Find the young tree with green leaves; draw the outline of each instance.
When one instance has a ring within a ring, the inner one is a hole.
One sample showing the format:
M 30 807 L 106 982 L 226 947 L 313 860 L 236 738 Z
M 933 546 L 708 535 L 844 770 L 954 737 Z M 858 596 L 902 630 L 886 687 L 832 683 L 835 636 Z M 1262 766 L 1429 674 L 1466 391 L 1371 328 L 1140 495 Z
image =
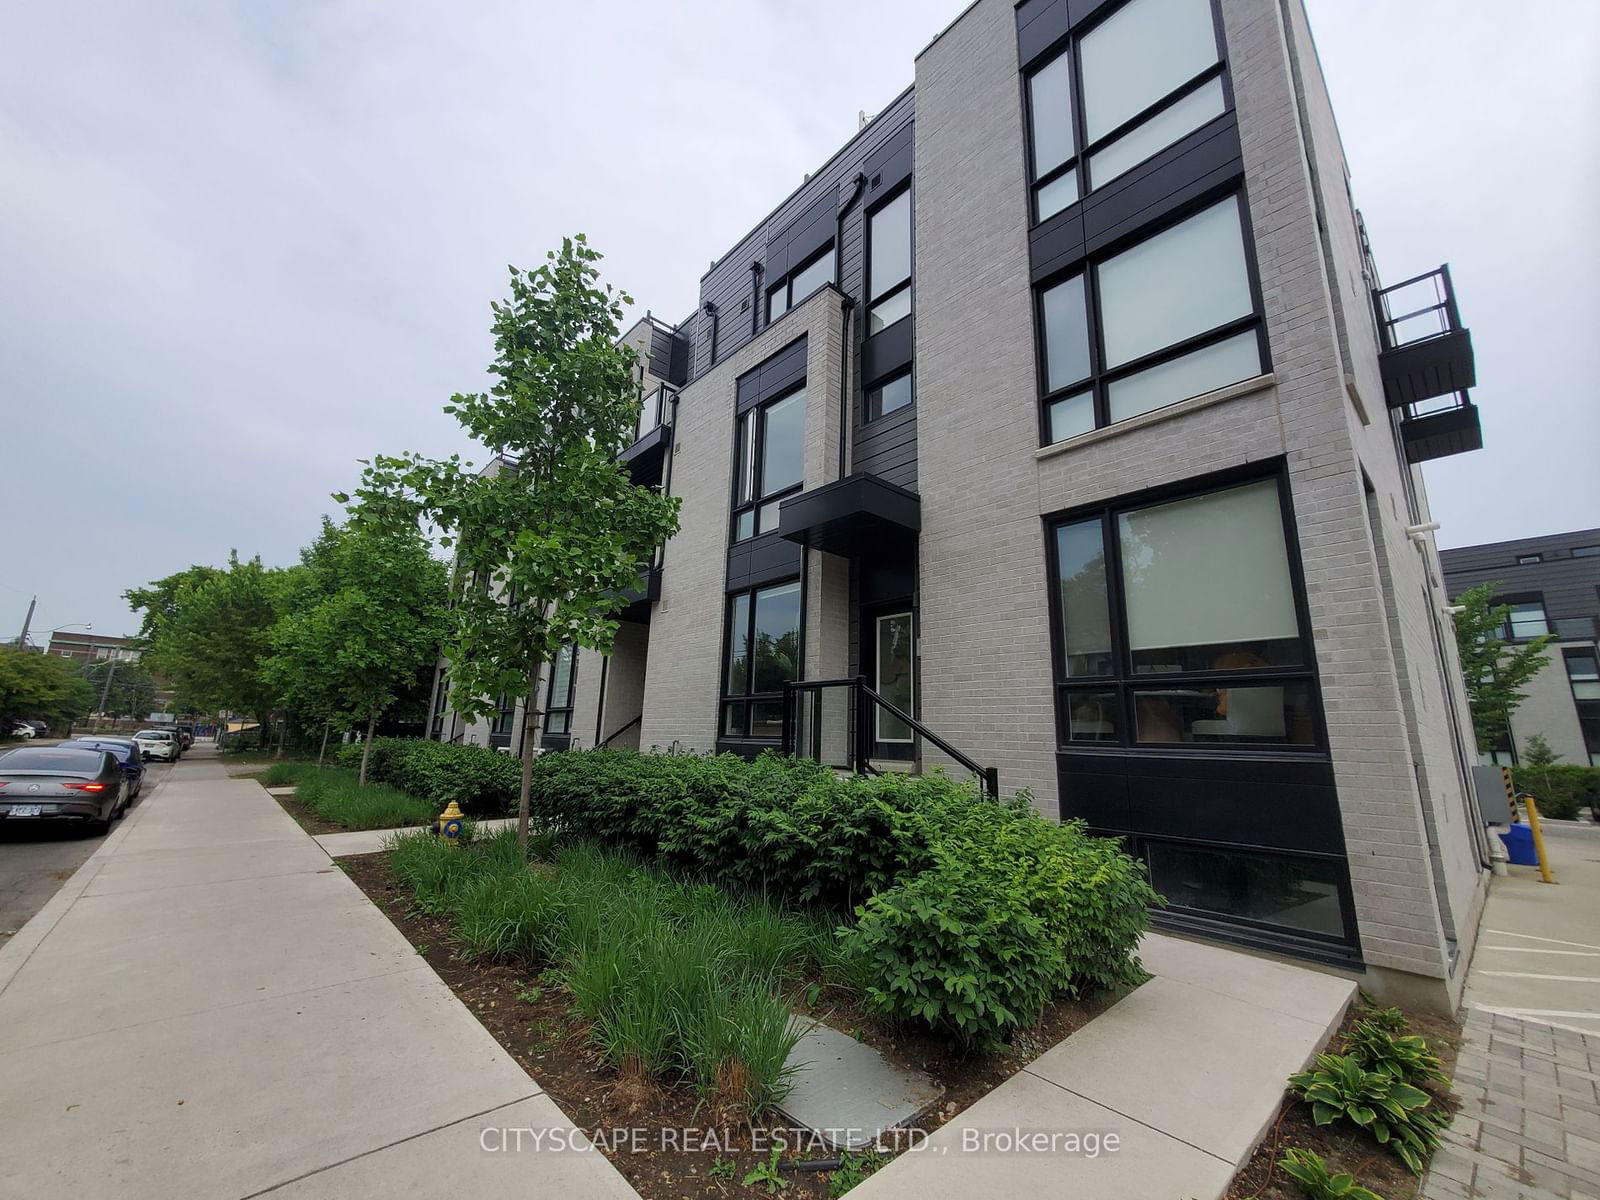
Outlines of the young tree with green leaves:
M 416 523 L 353 520 L 341 529 L 325 519 L 321 536 L 305 551 L 292 605 L 271 633 L 272 653 L 263 666 L 263 676 L 289 704 L 317 718 L 344 727 L 364 722 L 366 731 L 358 783 L 365 786 L 372 735 L 377 722 L 435 655 L 444 632 L 447 574 L 444 565 L 432 557 Z
M 632 438 L 640 403 L 632 350 L 617 344 L 619 322 L 628 297 L 599 282 L 598 255 L 581 234 L 567 240 L 534 271 L 511 269 L 510 296 L 491 305 L 496 353 L 489 371 L 496 381 L 487 393 L 455 395 L 445 409 L 496 456 L 494 467 L 477 474 L 455 457 L 440 462 L 412 454 L 375 458 L 363 475 L 359 521 L 415 523 L 418 513 L 439 527 L 457 557 L 446 646 L 453 706 L 471 716 L 487 716 L 501 693 L 524 696 L 522 778 L 519 799 L 519 840 L 526 845 L 531 764 L 528 733 L 538 720 L 540 674 L 565 643 L 610 653 L 626 588 L 637 586 L 640 565 L 678 528 L 678 500 L 634 484 L 616 457 Z
M 0 736 L 8 735 L 14 722 L 20 719 L 35 719 L 53 723 L 69 723 L 89 713 L 97 696 L 69 658 L 0 645 Z
M 1455 614 L 1455 633 L 1479 753 L 1490 752 L 1501 737 L 1511 738 L 1510 718 L 1526 697 L 1525 685 L 1549 660 L 1544 651 L 1551 638 L 1543 635 L 1518 644 L 1505 640 L 1511 606 L 1493 603 L 1501 585 L 1492 582 L 1478 585 L 1458 595 L 1453 603 L 1462 610 Z
M 81 670 L 82 677 L 89 683 L 96 698 L 96 709 L 106 715 L 139 717 L 152 711 L 158 690 L 157 680 L 137 663 L 103 659 L 84 664 Z

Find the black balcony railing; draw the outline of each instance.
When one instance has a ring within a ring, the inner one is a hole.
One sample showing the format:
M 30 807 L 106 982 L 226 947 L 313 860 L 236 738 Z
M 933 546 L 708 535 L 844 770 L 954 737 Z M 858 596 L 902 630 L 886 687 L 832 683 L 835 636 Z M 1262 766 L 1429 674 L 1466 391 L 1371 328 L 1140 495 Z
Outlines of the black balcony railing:
M 1380 368 L 1388 407 L 1397 408 L 1468 390 L 1476 385 L 1474 356 L 1469 330 L 1462 325 L 1447 263 L 1432 271 L 1372 293 L 1380 340 Z
M 873 764 L 874 730 L 879 716 L 889 716 L 912 729 L 914 738 L 925 740 L 977 777 L 983 790 L 998 800 L 998 767 L 983 766 L 869 687 L 864 676 L 844 679 L 784 683 L 782 752 L 860 774 L 879 774 Z

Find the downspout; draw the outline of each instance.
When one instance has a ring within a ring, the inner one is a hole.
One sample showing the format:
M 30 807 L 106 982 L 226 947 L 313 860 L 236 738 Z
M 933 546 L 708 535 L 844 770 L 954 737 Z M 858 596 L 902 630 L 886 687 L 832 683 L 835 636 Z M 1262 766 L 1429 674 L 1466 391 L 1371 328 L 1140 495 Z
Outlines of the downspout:
M 719 323 L 718 310 L 716 303 L 708 301 L 703 304 L 703 311 L 711 318 L 711 330 L 710 361 L 713 366 L 717 360 Z
M 599 698 L 597 706 L 594 747 L 598 748 L 601 744 L 603 729 L 603 718 L 610 654 L 602 655 L 602 665 L 599 686 Z M 615 648 L 613 644 L 613 653 Z
M 764 266 L 760 260 L 753 260 L 750 265 L 752 275 L 751 318 L 751 335 L 752 339 L 759 333 L 760 323 L 762 291 L 762 281 Z
M 841 330 L 842 344 L 840 390 L 840 433 L 838 479 L 844 479 L 848 473 L 851 399 L 849 382 L 852 356 L 855 348 L 853 344 L 853 312 L 856 301 L 845 295 L 841 315 Z M 835 253 L 841 266 L 844 222 L 861 197 L 866 185 L 866 175 L 859 171 L 854 179 L 850 195 L 839 209 L 836 216 Z

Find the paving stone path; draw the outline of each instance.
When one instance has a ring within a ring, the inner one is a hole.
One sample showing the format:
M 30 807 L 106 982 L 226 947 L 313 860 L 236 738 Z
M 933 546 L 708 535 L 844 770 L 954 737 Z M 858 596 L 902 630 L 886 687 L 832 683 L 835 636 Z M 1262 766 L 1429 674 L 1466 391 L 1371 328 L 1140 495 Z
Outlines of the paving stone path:
M 1431 1164 L 1421 1195 L 1423 1200 L 1600 1200 L 1600 1035 L 1470 1008 L 1453 1086 L 1462 1107 Z

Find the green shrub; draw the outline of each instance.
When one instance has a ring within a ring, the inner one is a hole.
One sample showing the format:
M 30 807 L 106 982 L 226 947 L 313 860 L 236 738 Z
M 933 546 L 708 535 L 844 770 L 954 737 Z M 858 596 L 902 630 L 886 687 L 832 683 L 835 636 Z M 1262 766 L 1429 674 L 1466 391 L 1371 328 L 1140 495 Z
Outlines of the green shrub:
M 306 776 L 315 773 L 318 769 L 315 763 L 293 761 L 273 762 L 262 775 L 262 784 L 271 787 L 296 785 Z
M 1512 770 L 1513 783 L 1518 792 L 1526 792 L 1535 796 L 1540 815 L 1551 819 L 1570 820 L 1578 819 L 1580 807 L 1588 807 L 1592 810 L 1600 810 L 1600 767 L 1558 763 L 1540 767 L 1519 767 Z
M 1343 1052 L 1360 1060 L 1369 1070 L 1383 1071 L 1404 1082 L 1419 1086 L 1430 1083 L 1449 1085 L 1449 1081 L 1442 1071 L 1440 1058 L 1430 1050 L 1426 1041 L 1420 1036 L 1394 1033 L 1383 1021 L 1361 1020 L 1354 1024 L 1343 1041 Z
M 1301 1191 L 1311 1200 L 1383 1200 L 1376 1193 L 1356 1183 L 1354 1177 L 1347 1173 L 1333 1174 L 1322 1157 L 1307 1149 L 1290 1148 L 1277 1163 L 1299 1186 Z
M 332 768 L 306 774 L 296 785 L 295 800 L 304 805 L 317 817 L 351 830 L 397 828 L 429 824 L 435 818 L 430 806 L 413 795 L 385 785 L 369 783 L 366 787 L 358 786 L 356 773 L 346 770 Z
M 368 779 L 395 787 L 427 802 L 434 818 L 453 800 L 465 814 L 483 817 L 498 817 L 512 813 L 520 790 L 521 763 L 516 757 L 485 747 L 448 744 L 425 739 L 375 738 L 368 759 Z M 339 767 L 359 770 L 362 746 L 358 741 L 341 747 L 337 755 Z
M 1369 1131 L 1378 1143 L 1390 1149 L 1414 1174 L 1421 1176 L 1424 1159 L 1439 1145 L 1439 1133 L 1448 1123 L 1448 1117 L 1431 1107 L 1428 1094 L 1384 1071 L 1367 1070 L 1354 1055 L 1317 1055 L 1314 1070 L 1290 1076 L 1289 1085 L 1312 1106 L 1314 1120 L 1321 1127 L 1343 1118 Z

